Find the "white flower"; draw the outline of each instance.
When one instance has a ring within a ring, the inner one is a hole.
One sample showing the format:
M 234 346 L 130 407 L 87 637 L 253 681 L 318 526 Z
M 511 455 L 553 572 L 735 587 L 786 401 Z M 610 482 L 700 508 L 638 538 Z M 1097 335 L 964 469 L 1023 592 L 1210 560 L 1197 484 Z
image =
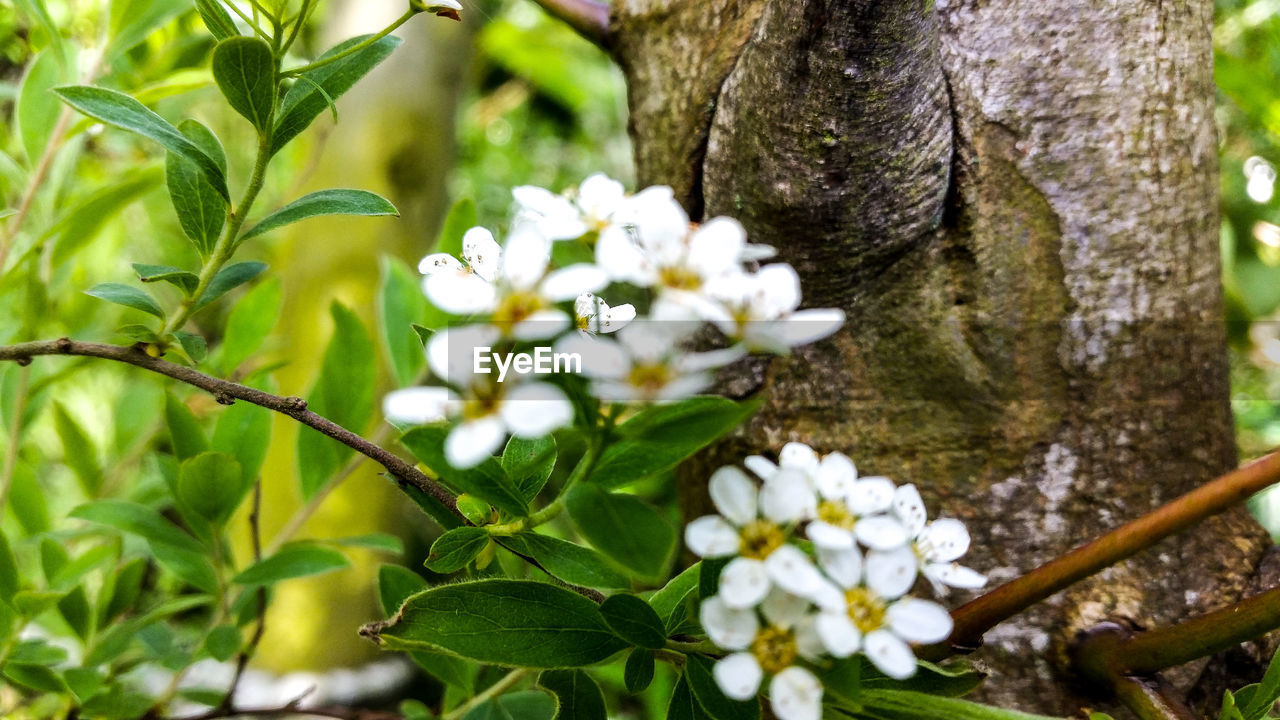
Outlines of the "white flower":
M 859 478 L 853 462 L 841 453 L 833 452 L 823 458 L 818 469 L 816 484 L 820 498 L 814 518 L 806 528 L 807 535 L 817 546 L 832 549 L 845 549 L 854 547 L 855 540 L 865 546 L 877 550 L 889 550 L 904 545 L 908 539 L 908 533 L 899 520 L 884 513 L 891 509 L 896 486 L 887 478 L 878 476 Z
M 889 555 L 870 553 L 865 564 L 857 548 L 829 551 L 819 550 L 820 563 L 827 574 L 840 587 L 816 596 L 821 609 L 815 624 L 824 645 L 831 655 L 841 659 L 861 650 L 878 669 L 894 679 L 906 679 L 916 672 L 916 659 L 908 643 L 927 644 L 941 642 L 951 634 L 952 620 L 945 608 L 933 602 L 910 597 L 899 597 L 910 587 L 903 588 L 900 579 L 903 569 L 900 554 L 895 568 L 892 563 L 874 561 L 876 557 L 884 559 Z M 914 561 L 908 556 L 911 578 L 915 577 Z
M 524 341 L 555 336 L 571 325 L 571 317 L 553 304 L 575 298 L 582 293 L 599 291 L 609 280 L 601 269 L 586 262 L 548 272 L 550 257 L 549 242 L 530 227 L 518 228 L 509 238 L 505 248 L 499 248 L 491 233 L 483 228 L 473 228 L 464 235 L 463 255 L 467 262 L 466 267 L 447 254 L 437 253 L 424 258 L 419 267 L 426 275 L 424 289 L 428 297 L 438 307 L 455 315 L 486 314 L 503 333 Z
M 787 544 L 785 526 L 799 522 L 811 513 L 815 500 L 803 479 L 797 476 L 780 476 L 765 485 L 762 491 L 738 468 L 727 466 L 716 470 L 709 483 L 711 498 L 719 514 L 697 518 L 685 527 L 685 541 L 690 550 L 703 558 L 734 557 L 724 568 L 719 579 L 719 595 L 727 606 L 737 609 L 751 607 L 761 602 L 773 587 L 777 587 L 798 596 L 806 597 L 822 588 L 825 582 L 807 555 L 796 546 Z
M 611 308 L 606 302 L 590 293 L 582 293 L 575 301 L 576 324 L 580 331 L 587 334 L 609 333 L 616 332 L 631 322 L 636 316 L 636 310 L 630 303 Z
M 576 192 L 560 196 L 537 186 L 523 186 L 513 189 L 513 196 L 522 213 L 534 220 L 545 235 L 554 240 L 576 239 L 592 232 L 599 233 L 609 227 L 616 211 L 623 205 L 626 195 L 623 184 L 600 173 L 592 175 L 583 181 Z
M 771 675 L 769 694 L 773 711 L 782 720 L 820 720 L 823 686 L 811 672 L 794 664 L 797 659 L 817 660 L 824 648 L 816 633 L 808 601 L 774 589 L 759 607 L 766 622 L 762 627 L 754 609 L 734 609 L 719 595 L 704 600 L 700 610 L 700 619 L 711 640 L 722 648 L 735 651 L 718 661 L 713 669 L 714 680 L 727 697 L 737 700 L 746 700 L 756 696 L 766 674 Z
M 911 538 L 911 547 L 919 565 L 920 573 L 926 577 L 940 596 L 946 594 L 948 586 L 964 589 L 975 589 L 983 587 L 987 581 L 985 576 L 970 568 L 960 565 L 956 561 L 967 552 L 971 538 L 962 522 L 945 517 L 928 523 L 923 501 L 914 485 L 908 484 L 897 489 L 894 500 L 894 512 L 900 518 Z
M 678 349 L 685 329 L 680 323 L 636 322 L 628 325 L 614 335 L 616 341 L 578 334 L 567 336 L 555 345 L 555 352 L 575 354 L 581 357 L 582 375 L 592 379 L 592 389 L 596 396 L 608 402 L 670 402 L 694 395 L 708 387 L 714 380 L 709 370 L 725 365 L 741 357 L 742 351 L 738 348 L 700 353 L 686 353 Z
M 725 308 L 725 316 L 711 319 L 726 335 L 747 345 L 749 349 L 783 354 L 793 347 L 807 344 L 831 335 L 844 323 L 845 315 L 842 310 L 832 308 L 797 310 L 801 299 L 800 278 L 789 264 L 772 264 L 754 273 L 731 273 L 714 278 L 708 282 L 707 294 Z
M 802 474 L 809 480 L 812 487 L 816 490 L 817 475 L 820 467 L 820 460 L 816 452 L 806 444 L 795 442 L 788 442 L 779 453 L 777 464 L 761 455 L 750 456 L 744 459 L 744 465 L 763 480 L 768 480 L 781 469 L 793 470 Z

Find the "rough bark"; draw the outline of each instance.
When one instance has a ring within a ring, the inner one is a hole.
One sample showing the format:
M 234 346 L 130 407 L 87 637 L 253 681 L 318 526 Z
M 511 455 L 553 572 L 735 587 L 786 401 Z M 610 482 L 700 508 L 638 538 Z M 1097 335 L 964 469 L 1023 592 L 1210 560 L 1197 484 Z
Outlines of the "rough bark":
M 768 406 L 741 436 L 705 459 L 708 464 L 748 448 L 774 450 L 790 438 L 853 455 L 863 470 L 919 484 L 931 507 L 967 521 L 975 536 L 970 558 L 998 584 L 1234 466 L 1217 243 L 1216 153 L 1212 115 L 1211 2 L 1098 3 L 1021 0 L 856 1 L 852 0 L 623 0 L 614 7 L 615 50 L 629 78 L 640 184 L 670 183 L 694 215 L 740 217 L 756 242 L 775 244 L 803 276 L 809 306 L 842 306 L 850 320 L 838 337 L 735 379 L 735 391 L 767 390 Z M 1259 527 L 1241 510 L 1164 543 L 996 628 L 978 657 L 993 671 L 984 699 L 1025 710 L 1067 714 L 1087 703 L 1065 673 L 1066 645 L 1077 631 L 1110 617 L 1150 627 L 1235 600 L 1266 545 Z M 1170 674 L 1186 690 L 1201 671 L 1199 666 Z M 706 475 L 685 473 L 692 488 Z

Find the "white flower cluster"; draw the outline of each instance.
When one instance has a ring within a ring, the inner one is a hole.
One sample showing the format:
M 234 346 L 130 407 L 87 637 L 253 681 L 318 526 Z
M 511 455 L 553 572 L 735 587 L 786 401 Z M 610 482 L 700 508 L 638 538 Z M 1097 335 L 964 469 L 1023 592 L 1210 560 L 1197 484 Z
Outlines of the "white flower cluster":
M 783 262 L 756 269 L 757 261 L 773 256 L 773 248 L 748 243 L 740 223 L 724 216 L 693 225 L 668 187 L 652 187 L 629 196 L 620 183 L 599 174 L 587 178 L 578 189 L 558 195 L 539 187 L 517 187 L 513 192 L 518 212 L 504 247 L 485 228 L 473 228 L 464 236 L 461 260 L 446 253 L 429 254 L 419 264 L 425 294 L 438 308 L 472 323 L 436 332 L 427 345 L 428 366 L 446 386 L 406 388 L 387 395 L 383 413 L 394 422 L 411 425 L 449 419 L 459 422 L 446 442 L 446 456 L 455 467 L 474 467 L 498 449 L 507 434 L 536 438 L 573 422 L 573 408 L 564 391 L 555 384 L 523 378 L 500 383 L 471 372 L 471 349 L 533 342 L 554 343 L 555 353 L 582 358 L 580 373 L 590 379 L 592 393 L 605 402 L 668 402 L 693 395 L 711 385 L 713 371 L 751 352 L 781 353 L 832 334 L 844 323 L 844 313 L 837 309 L 798 309 L 801 299 L 798 274 Z M 628 303 L 612 307 L 596 294 L 619 283 L 649 291 L 648 315 L 637 320 L 636 308 Z M 556 241 L 575 241 L 593 249 L 594 260 L 552 269 L 552 248 Z M 689 337 L 710 322 L 729 339 L 731 347 L 710 352 L 686 352 Z
M 720 467 L 710 479 L 710 495 L 719 514 L 697 518 L 685 528 L 686 546 L 703 558 L 731 558 L 721 572 L 717 594 L 703 601 L 699 619 L 712 642 L 731 653 L 716 663 L 713 673 L 724 694 L 743 701 L 756 695 L 766 675 L 771 676 L 768 692 L 774 712 L 781 720 L 819 720 L 823 685 L 803 663 L 817 663 L 825 657 L 845 658 L 861 651 L 884 675 L 902 680 L 915 674 L 917 663 L 910 645 L 945 641 L 952 629 L 951 617 L 941 604 L 909 596 L 921 574 L 939 595 L 951 587 L 975 589 L 985 585 L 986 577 L 955 562 L 968 550 L 969 536 L 963 524 L 953 518 L 928 521 L 921 497 L 913 484 L 897 486 L 886 477 L 859 477 L 852 460 L 837 451 L 820 458 L 809 446 L 792 442 L 781 450 L 777 464 L 761 456 L 748 457 L 743 464 L 761 479 L 759 484 L 735 466 Z M 809 540 L 817 562 L 800 545 L 801 536 Z

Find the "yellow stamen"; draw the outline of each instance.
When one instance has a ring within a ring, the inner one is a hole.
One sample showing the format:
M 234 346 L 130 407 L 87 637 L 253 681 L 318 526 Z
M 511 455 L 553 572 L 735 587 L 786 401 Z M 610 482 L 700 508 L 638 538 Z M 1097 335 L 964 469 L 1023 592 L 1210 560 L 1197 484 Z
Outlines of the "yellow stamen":
M 779 526 L 767 520 L 757 519 L 744 526 L 740 532 L 741 547 L 739 552 L 741 556 L 762 561 L 785 543 L 785 534 Z
M 759 632 L 751 646 L 751 651 L 765 673 L 774 675 L 791 666 L 798 655 L 798 651 L 793 631 L 774 627 L 767 627 Z
M 817 511 L 817 518 L 831 525 L 847 530 L 852 530 L 856 523 L 856 518 L 844 502 L 836 500 L 824 500 L 819 505 Z
M 869 589 L 858 587 L 846 591 L 845 595 L 848 608 L 847 612 L 854 625 L 861 633 L 865 634 L 881 628 L 884 624 L 886 609 L 886 604 L 881 598 Z
M 695 272 L 685 267 L 675 266 L 677 267 L 664 267 L 659 270 L 659 284 L 669 289 L 695 291 L 702 286 L 702 277 Z

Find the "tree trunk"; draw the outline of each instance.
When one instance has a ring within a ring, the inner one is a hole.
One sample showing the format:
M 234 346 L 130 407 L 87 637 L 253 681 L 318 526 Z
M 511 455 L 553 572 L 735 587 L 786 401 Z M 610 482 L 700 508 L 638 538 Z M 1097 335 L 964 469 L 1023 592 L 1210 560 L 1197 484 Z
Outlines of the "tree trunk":
M 862 471 L 918 484 L 933 511 L 965 519 L 975 536 L 970 562 L 1001 583 L 1235 466 L 1220 285 L 1209 0 L 1112 3 L 1017 0 L 858 1 L 850 0 L 621 0 L 614 5 L 614 50 L 628 77 L 640 184 L 671 184 L 695 218 L 727 214 L 743 220 L 754 242 L 774 244 L 803 277 L 808 306 L 841 306 L 850 316 L 840 335 L 736 379 L 737 391 L 767 391 L 769 404 L 740 438 L 707 462 L 741 456 L 743 448 L 776 450 L 789 439 L 851 454 Z M 1068 713 L 1094 701 L 1077 695 L 1065 673 L 1065 649 L 1075 633 L 1107 618 L 1151 627 L 1223 605 L 1239 595 L 1267 543 L 1260 528 L 1242 510 L 1225 515 L 1049 600 L 992 631 L 978 656 L 992 671 L 982 699 L 1029 711 Z M 1170 674 L 1184 691 L 1194 684 L 1202 665 Z

